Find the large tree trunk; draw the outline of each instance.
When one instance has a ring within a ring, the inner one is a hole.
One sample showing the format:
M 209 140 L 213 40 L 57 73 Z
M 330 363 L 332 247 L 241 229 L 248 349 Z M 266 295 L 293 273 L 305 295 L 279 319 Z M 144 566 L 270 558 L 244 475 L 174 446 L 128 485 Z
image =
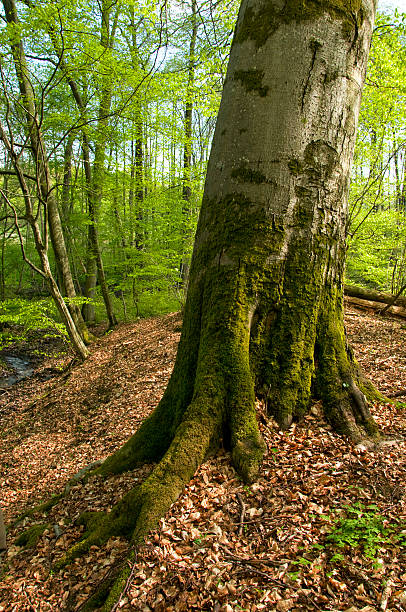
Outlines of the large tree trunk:
M 355 4 L 288 1 L 282 9 L 277 1 L 244 0 L 240 12 L 213 144 L 191 266 L 183 329 L 174 370 L 162 401 L 136 434 L 98 469 L 99 474 L 119 473 L 145 461 L 160 461 L 143 485 L 129 492 L 106 518 L 91 518 L 88 538 L 71 549 L 61 565 L 114 533 L 128 533 L 137 544 L 172 504 L 204 458 L 222 442 L 231 450 L 234 465 L 244 481 L 255 479 L 265 450 L 255 415 L 255 394 L 264 397 L 269 411 L 284 428 L 307 412 L 312 392 L 323 400 L 325 414 L 335 429 L 356 440 L 379 436 L 362 391 L 367 389 L 346 342 L 343 321 L 343 280 L 348 183 L 360 100 L 375 9 L 371 0 Z M 127 570 L 123 571 L 105 606 L 107 611 Z

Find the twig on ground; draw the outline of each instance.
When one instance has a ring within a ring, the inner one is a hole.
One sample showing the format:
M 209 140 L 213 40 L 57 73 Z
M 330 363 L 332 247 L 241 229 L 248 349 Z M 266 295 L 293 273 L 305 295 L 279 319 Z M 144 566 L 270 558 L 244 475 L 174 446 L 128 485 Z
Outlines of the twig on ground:
M 238 535 L 241 536 L 243 531 L 244 522 L 246 507 L 241 495 L 238 491 L 237 493 L 237 498 L 240 504 L 241 508 L 241 512 L 240 516 L 239 523 Z
M 291 563 L 291 559 L 284 558 L 282 559 L 274 560 L 267 558 L 246 558 L 240 557 L 234 554 L 223 545 L 219 544 L 219 548 L 225 552 L 227 557 L 232 561 L 251 564 L 252 565 L 258 565 L 256 564 L 265 565 L 269 565 L 274 567 L 278 567 L 285 563 Z
M 289 585 L 286 584 L 274 578 L 265 572 L 247 563 L 246 565 L 246 569 L 241 568 L 234 573 L 242 573 L 253 572 L 265 578 L 269 581 L 278 586 L 284 589 L 288 588 Z
M 392 582 L 391 578 L 389 578 L 383 591 L 381 596 L 380 605 L 380 611 L 385 612 L 387 608 L 390 597 L 392 593 Z
M 132 565 L 131 571 L 129 576 L 124 587 L 124 588 L 120 594 L 116 603 L 113 607 L 111 611 L 112 612 L 116 612 L 120 606 L 120 603 L 122 599 L 126 594 L 131 586 L 135 571 L 137 568 L 138 556 L 137 558 L 137 553 L 135 550 L 135 557 L 134 561 Z
M 406 395 L 406 390 L 401 390 L 394 393 L 388 395 L 389 398 L 394 398 L 401 397 L 405 395 Z

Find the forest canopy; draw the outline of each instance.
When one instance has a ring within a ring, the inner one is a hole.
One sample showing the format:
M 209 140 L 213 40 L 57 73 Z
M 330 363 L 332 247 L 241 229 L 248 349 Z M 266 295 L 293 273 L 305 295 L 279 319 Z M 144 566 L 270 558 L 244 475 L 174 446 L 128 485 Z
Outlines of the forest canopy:
M 50 267 L 62 293 L 78 304 L 87 323 L 106 318 L 106 292 L 110 296 L 109 322 L 178 309 L 183 305 L 185 282 L 202 195 L 207 162 L 238 8 L 237 2 L 167 3 L 162 6 L 149 3 L 27 2 L 16 4 L 16 23 L 1 23 L 2 126 L 12 145 L 32 200 L 33 214 L 47 244 Z M 351 184 L 347 266 L 347 281 L 357 285 L 396 293 L 406 281 L 405 222 L 405 17 L 397 13 L 377 16 L 361 111 Z M 17 309 L 24 318 L 24 300 L 48 296 L 46 281 L 22 259 L 21 248 L 34 267 L 41 266 L 10 149 L 2 143 L 0 293 L 2 317 L 11 320 Z M 44 222 L 47 204 L 39 184 L 40 169 L 27 139 L 27 120 L 12 38 L 22 40 L 27 84 L 31 90 L 41 138 L 44 147 L 50 191 L 59 212 L 73 286 L 70 295 L 57 262 L 61 256 Z M 60 316 L 48 301 L 47 316 L 60 321 Z

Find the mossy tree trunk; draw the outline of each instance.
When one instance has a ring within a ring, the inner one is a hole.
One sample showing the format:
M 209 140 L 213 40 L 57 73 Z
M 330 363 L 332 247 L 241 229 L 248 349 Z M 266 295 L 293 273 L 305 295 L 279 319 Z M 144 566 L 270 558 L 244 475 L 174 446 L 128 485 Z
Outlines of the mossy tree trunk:
M 264 397 L 269 411 L 284 429 L 307 412 L 312 395 L 322 398 L 325 414 L 336 430 L 356 440 L 379 436 L 363 395 L 368 389 L 346 342 L 343 320 L 343 282 L 348 183 L 362 86 L 364 78 L 375 9 L 371 0 L 360 2 L 300 2 L 289 0 L 282 10 L 274 0 L 244 0 L 240 11 L 212 149 L 191 266 L 182 334 L 173 373 L 161 403 L 135 435 L 97 470 L 101 474 L 119 473 L 147 461 L 159 461 L 153 472 L 143 484 L 126 495 L 107 517 L 90 521 L 89 537 L 69 552 L 64 563 L 114 533 L 128 533 L 137 544 L 176 499 L 202 460 L 222 442 L 231 450 L 234 466 L 245 481 L 255 479 L 265 450 L 255 416 L 255 395 Z M 107 610 L 124 578 L 124 571 L 105 604 Z

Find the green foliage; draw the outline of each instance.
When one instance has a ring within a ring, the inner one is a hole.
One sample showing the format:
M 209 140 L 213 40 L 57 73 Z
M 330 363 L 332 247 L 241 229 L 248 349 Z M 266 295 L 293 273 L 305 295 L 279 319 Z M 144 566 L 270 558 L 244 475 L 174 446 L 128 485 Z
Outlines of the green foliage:
M 402 257 L 402 247 L 406 242 L 406 215 L 395 210 L 386 209 L 377 211 L 367 217 L 349 243 L 346 277 L 354 284 L 384 290 L 394 291 L 394 262 Z
M 0 106 L 20 98 L 7 29 L 15 41 L 22 38 L 41 116 L 44 141 L 50 155 L 50 168 L 63 223 L 68 253 L 77 288 L 84 285 L 88 256 L 88 232 L 91 225 L 82 152 L 82 124 L 93 156 L 102 140 L 106 145 L 98 167 L 92 160 L 92 172 L 97 174 L 97 228 L 108 285 L 121 297 L 113 297 L 116 312 L 126 319 L 177 310 L 183 305 L 180 270 L 191 254 L 210 147 L 239 3 L 220 0 L 214 7 L 200 2 L 193 16 L 190 3 L 168 8 L 163 25 L 159 5 L 132 0 L 110 6 L 109 20 L 102 19 L 103 5 L 45 0 L 31 5 L 17 4 L 20 25 L 1 29 L 0 43 L 4 76 L 9 91 L 0 93 Z M 405 172 L 406 96 L 406 44 L 404 15 L 379 15 L 377 19 L 367 80 L 363 96 L 350 197 L 351 221 L 349 228 L 347 276 L 353 283 L 395 292 L 406 280 L 406 199 Z M 0 274 L 0 299 L 18 293 L 25 296 L 41 294 L 41 286 L 32 271 L 22 262 L 19 237 L 10 224 L 9 210 L 3 201 L 0 225 L 0 247 L 4 245 Z M 284 14 L 265 6 L 264 15 L 248 12 L 237 39 L 253 38 L 259 44 L 267 38 L 275 20 L 295 20 L 297 5 L 291 1 Z M 24 204 L 15 176 L 2 177 L 3 187 L 17 210 L 26 256 L 39 266 L 31 233 L 24 218 Z M 232 78 L 250 91 L 265 97 L 268 93 L 261 70 L 238 70 Z M 308 18 L 322 10 L 343 21 L 343 27 L 352 31 L 356 24 L 347 22 L 341 2 L 333 2 L 321 8 L 312 1 L 307 8 Z M 9 117 L 16 143 L 24 139 L 21 129 L 25 113 L 19 104 L 10 104 Z M 266 175 L 239 166 L 231 171 L 236 182 L 266 183 Z M 67 135 L 74 126 L 69 188 L 63 194 Z M 57 43 L 64 48 L 64 67 L 52 72 L 57 62 L 57 52 L 49 30 L 53 28 Z M 68 84 L 67 75 L 76 82 L 85 108 L 79 110 Z M 192 105 L 192 138 L 186 135 L 185 116 L 186 104 Z M 111 48 L 102 47 L 101 35 L 107 21 L 112 33 Z M 95 292 L 96 320 L 106 319 L 100 294 Z M 21 158 L 28 173 L 35 174 L 35 165 L 25 153 Z M 191 168 L 184 172 L 185 145 L 190 146 Z M 288 162 L 292 176 L 302 172 L 297 159 Z M 101 105 L 111 99 L 103 121 L 99 122 Z M 194 57 L 190 58 L 193 29 L 196 33 Z M 309 44 L 315 57 L 319 50 L 316 39 Z M 56 263 L 50 250 L 51 267 L 56 275 Z M 185 200 L 184 186 L 190 187 L 190 198 Z M 168 53 L 161 55 L 163 39 Z M 86 300 L 78 297 L 77 304 L 82 307 Z
M 360 549 L 363 554 L 371 559 L 375 559 L 380 548 L 386 544 L 393 542 L 404 545 L 405 540 L 400 530 L 399 526 L 388 522 L 380 512 L 378 507 L 373 504 L 365 505 L 361 502 L 357 502 L 342 509 L 342 516 L 334 520 L 334 526 L 331 531 L 327 536 L 327 541 L 339 549 L 352 548 Z M 337 561 L 342 560 L 342 556 L 338 552 L 331 560 Z
M 362 99 L 350 194 L 350 221 L 348 238 L 347 277 L 352 283 L 393 292 L 397 292 L 406 281 L 406 183 L 405 146 L 406 124 L 406 34 L 405 15 L 390 15 L 378 14 L 372 44 L 367 77 Z
M 68 337 L 65 328 L 58 320 L 58 314 L 54 304 L 50 298 L 35 300 L 27 300 L 20 298 L 15 298 L 0 302 L 0 344 L 0 351 L 14 342 L 24 340 L 27 332 L 31 330 L 46 330 L 47 337 L 57 336 L 58 337 Z M 13 326 L 17 326 L 18 332 L 16 332 Z
M 311 561 L 310 560 L 305 558 L 306 557 L 299 557 L 298 559 L 292 562 L 292 565 L 296 565 L 305 566 L 311 565 Z

